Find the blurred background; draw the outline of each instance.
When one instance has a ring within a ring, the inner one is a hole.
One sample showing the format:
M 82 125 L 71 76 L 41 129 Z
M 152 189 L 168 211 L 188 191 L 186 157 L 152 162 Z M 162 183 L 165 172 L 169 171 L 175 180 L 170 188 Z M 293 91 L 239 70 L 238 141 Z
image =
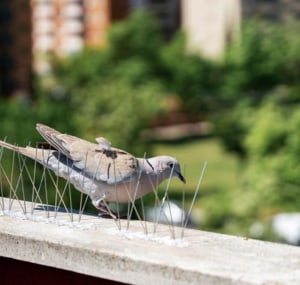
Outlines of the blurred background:
M 35 129 L 36 122 L 48 124 L 58 130 L 92 140 L 96 137 L 103 136 L 110 140 L 114 146 L 125 149 L 137 156 L 167 154 L 174 156 L 182 163 L 188 183 L 184 186 L 174 180 L 171 185 L 169 197 L 176 204 L 181 205 L 184 192 L 186 211 L 193 196 L 204 161 L 208 163 L 197 201 L 191 216 L 191 223 L 194 227 L 206 230 L 275 241 L 282 241 L 300 245 L 300 33 L 300 3 L 296 0 L 230 0 L 224 1 L 188 0 L 0 0 L 0 138 L 21 145 L 42 141 Z M 12 154 L 4 153 L 2 163 L 7 169 L 11 169 Z M 72 206 L 76 205 L 79 196 L 73 195 Z M 146 198 L 145 204 L 152 205 L 150 194 Z M 24 179 L 25 187 L 32 188 L 31 182 Z M 2 180 L 3 187 L 9 191 L 9 185 Z

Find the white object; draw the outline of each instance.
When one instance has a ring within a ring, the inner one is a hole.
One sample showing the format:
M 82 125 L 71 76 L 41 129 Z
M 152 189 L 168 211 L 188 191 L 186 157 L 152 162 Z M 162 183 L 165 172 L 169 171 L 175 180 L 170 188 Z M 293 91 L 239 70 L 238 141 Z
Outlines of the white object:
M 153 222 L 157 222 L 167 224 L 173 223 L 172 224 L 180 226 L 184 224 L 186 218 L 186 214 L 185 211 L 176 204 L 172 202 L 165 202 L 162 207 L 157 207 L 149 208 L 146 212 L 146 219 Z
M 300 213 L 283 213 L 277 215 L 273 217 L 272 224 L 272 226 L 274 230 L 279 237 L 283 239 L 290 244 L 296 245 L 300 245 Z

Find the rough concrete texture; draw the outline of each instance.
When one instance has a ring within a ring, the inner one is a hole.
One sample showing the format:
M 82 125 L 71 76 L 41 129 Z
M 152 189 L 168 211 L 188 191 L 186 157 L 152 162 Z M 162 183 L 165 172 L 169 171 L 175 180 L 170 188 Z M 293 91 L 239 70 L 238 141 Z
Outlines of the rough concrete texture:
M 145 223 L 130 221 L 129 226 L 126 220 L 116 224 L 113 220 L 90 216 L 83 216 L 80 223 L 62 222 L 62 216 L 56 220 L 48 217 L 42 219 L 32 218 L 29 214 L 26 218 L 12 209 L 11 211 L 0 211 L 0 256 L 8 257 L 16 259 L 68 270 L 93 276 L 134 284 L 263 284 L 300 284 L 300 248 L 286 245 L 265 242 L 195 230 L 185 230 L 184 239 L 173 240 L 170 236 L 171 231 L 169 226 L 159 225 L 153 236 L 154 225 L 149 223 L 147 227 L 148 234 L 145 234 Z M 175 228 L 175 236 L 180 237 L 181 229 Z M 74 221 L 78 218 L 74 213 Z

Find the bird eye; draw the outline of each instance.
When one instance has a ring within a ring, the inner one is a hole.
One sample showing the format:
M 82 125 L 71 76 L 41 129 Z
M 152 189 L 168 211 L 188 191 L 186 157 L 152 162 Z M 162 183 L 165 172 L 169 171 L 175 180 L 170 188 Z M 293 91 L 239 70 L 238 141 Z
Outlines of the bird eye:
M 169 167 L 172 169 L 174 165 L 173 163 L 169 163 Z

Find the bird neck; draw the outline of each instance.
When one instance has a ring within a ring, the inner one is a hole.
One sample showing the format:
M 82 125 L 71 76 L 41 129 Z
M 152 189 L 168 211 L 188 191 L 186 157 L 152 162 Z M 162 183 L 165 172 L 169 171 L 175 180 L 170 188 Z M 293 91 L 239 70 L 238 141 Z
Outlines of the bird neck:
M 155 176 L 155 179 L 161 183 L 164 179 L 169 178 L 170 174 L 162 168 L 161 162 L 159 159 L 159 157 L 151 157 L 153 158 L 149 158 L 139 159 L 140 166 L 142 170 L 142 173 L 147 174 L 145 175 Z
M 142 158 L 144 159 L 139 159 L 139 164 L 142 170 L 142 172 L 144 172 L 148 174 L 159 174 L 160 172 L 158 164 L 157 166 L 157 161 L 153 158 Z
M 140 169 L 140 186 L 141 192 L 140 190 L 140 195 L 144 194 L 150 191 L 154 188 L 157 188 L 159 184 L 161 184 L 165 179 L 169 178 L 170 174 L 165 171 L 162 170 L 159 160 L 157 157 L 147 158 L 138 158 Z M 149 189 L 149 181 L 151 186 Z

